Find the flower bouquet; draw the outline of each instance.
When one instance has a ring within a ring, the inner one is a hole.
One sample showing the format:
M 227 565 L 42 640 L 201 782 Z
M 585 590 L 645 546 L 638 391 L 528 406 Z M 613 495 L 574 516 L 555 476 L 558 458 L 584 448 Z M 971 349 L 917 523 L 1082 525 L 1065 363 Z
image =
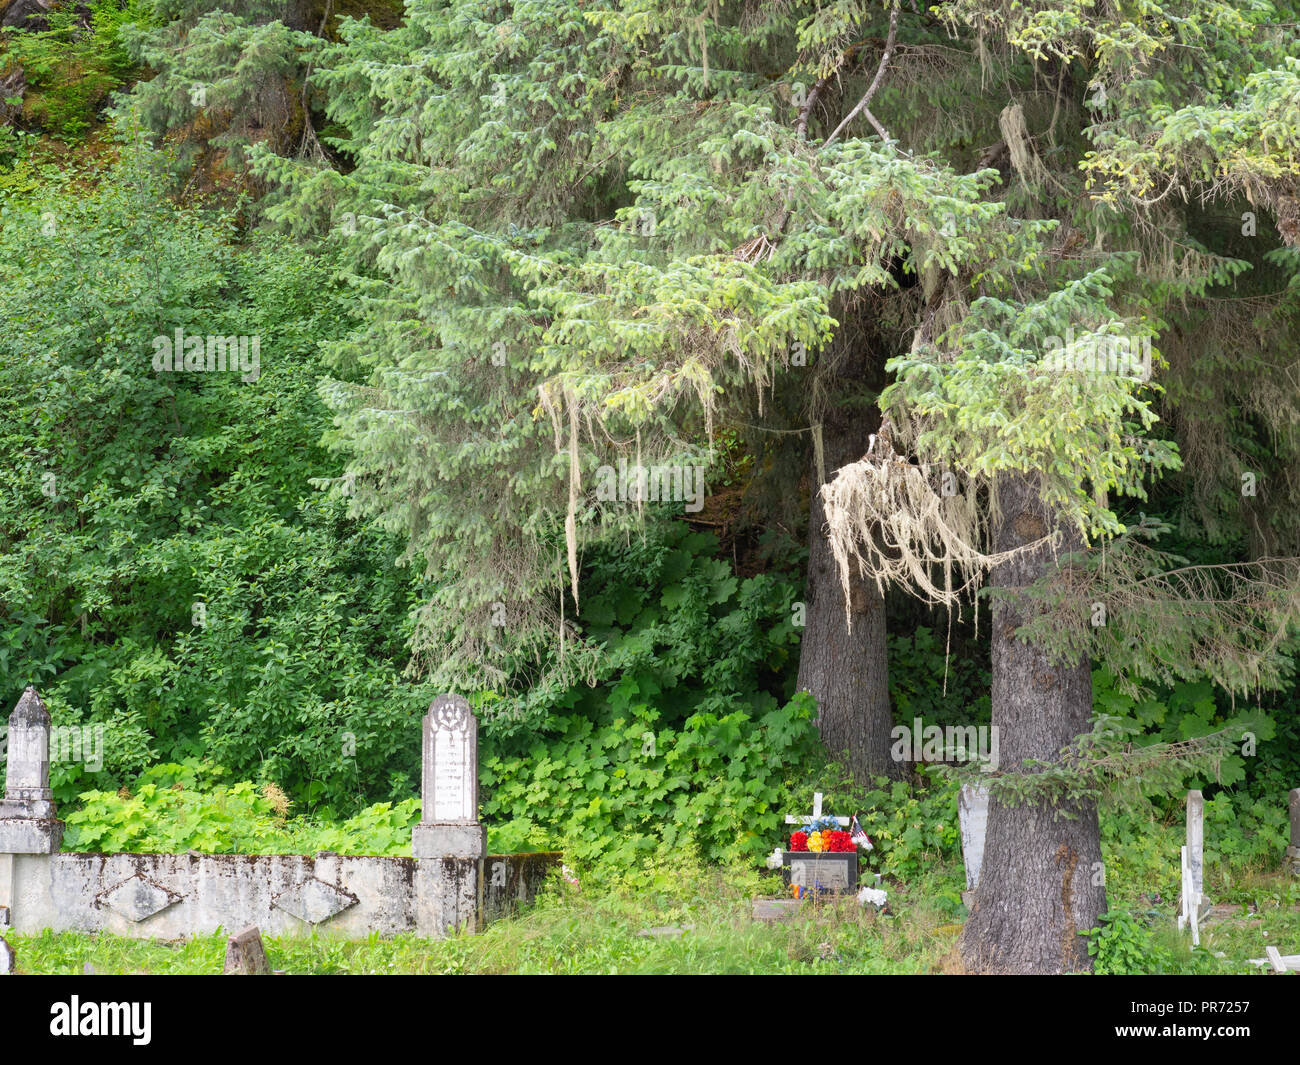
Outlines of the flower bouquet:
M 790 835 L 788 850 L 773 855 L 774 860 L 779 856 L 784 878 L 794 897 L 799 898 L 808 894 L 849 892 L 856 888 L 858 874 L 857 857 L 858 848 L 872 849 L 872 843 L 862 830 L 855 815 L 846 831 L 835 817 L 814 818 Z

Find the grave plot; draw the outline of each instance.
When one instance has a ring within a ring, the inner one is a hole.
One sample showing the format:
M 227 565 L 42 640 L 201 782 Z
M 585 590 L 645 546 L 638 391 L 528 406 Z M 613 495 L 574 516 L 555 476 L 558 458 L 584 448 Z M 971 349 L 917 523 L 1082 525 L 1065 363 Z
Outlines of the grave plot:
M 859 889 L 858 850 L 872 850 L 871 841 L 862 830 L 856 817 L 823 815 L 823 794 L 817 791 L 814 795 L 812 815 L 785 815 L 785 823 L 798 828 L 790 836 L 789 849 L 776 848 L 767 863 L 769 868 L 782 870 L 783 880 L 791 895 L 791 899 L 755 900 L 752 913 L 755 920 L 781 920 L 793 914 L 802 899 L 857 893 L 859 903 L 884 907 L 887 893 L 878 887 L 869 885 Z M 877 886 L 880 878 L 876 874 L 874 881 Z
M 194 934 L 255 926 L 270 935 L 323 932 L 348 938 L 408 932 L 435 938 L 463 928 L 477 932 L 488 921 L 533 898 L 561 857 L 557 854 L 486 855 L 485 831 L 478 819 L 477 722 L 465 698 L 447 694 L 434 700 L 423 723 L 422 821 L 413 830 L 413 857 L 347 857 L 323 851 L 315 855 L 170 854 L 92 854 L 59 852 L 63 831 L 49 786 L 50 716 L 35 689 L 28 687 L 10 718 L 10 747 L 4 801 L 0 805 L 0 919 L 16 931 L 105 931 L 136 938 L 176 939 Z

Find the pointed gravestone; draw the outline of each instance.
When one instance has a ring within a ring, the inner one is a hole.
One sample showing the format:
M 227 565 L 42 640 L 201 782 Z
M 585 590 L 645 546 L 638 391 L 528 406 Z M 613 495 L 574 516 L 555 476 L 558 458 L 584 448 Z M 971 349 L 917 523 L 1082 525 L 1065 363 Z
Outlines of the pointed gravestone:
M 51 724 L 49 714 L 34 687 L 28 686 L 9 719 L 7 760 L 4 799 L 0 803 L 0 853 L 48 854 L 58 852 L 64 826 L 57 818 L 49 781 L 49 753 Z
M 467 701 L 458 694 L 439 695 L 431 704 L 423 723 L 422 821 L 413 828 L 412 839 L 413 853 L 416 858 L 484 858 L 486 854 L 486 834 L 478 819 L 478 773 L 477 722 Z

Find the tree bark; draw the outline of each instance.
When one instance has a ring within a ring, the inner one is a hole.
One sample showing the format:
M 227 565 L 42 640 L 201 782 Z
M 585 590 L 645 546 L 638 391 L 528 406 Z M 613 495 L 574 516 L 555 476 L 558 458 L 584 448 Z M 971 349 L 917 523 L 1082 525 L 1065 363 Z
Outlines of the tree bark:
M 900 780 L 906 768 L 890 756 L 890 731 L 893 725 L 889 694 L 884 598 L 873 583 L 859 579 L 852 580 L 850 600 L 851 630 L 847 621 L 841 580 L 825 530 L 826 518 L 819 492 L 816 454 L 812 458 L 808 569 L 805 593 L 805 626 L 802 636 L 797 688 L 811 693 L 818 701 L 818 727 L 824 745 L 833 757 L 843 758 L 858 779 L 881 775 Z M 832 478 L 839 467 L 859 459 L 868 449 L 870 437 L 880 422 L 876 406 L 844 404 L 830 408 L 822 414 L 823 453 L 826 478 Z M 837 369 L 832 395 L 841 397 L 857 388 L 878 386 L 879 360 L 867 344 L 856 342 L 857 353 Z
M 1049 974 L 1090 970 L 1091 962 L 1082 931 L 1096 926 L 1098 915 L 1106 909 L 1097 808 L 1094 802 L 1008 805 L 990 797 L 983 866 L 971 914 L 963 930 L 960 948 L 966 970 L 975 973 Z M 1031 619 L 1036 605 L 1023 597 L 997 598 L 992 607 L 992 726 L 998 730 L 1000 770 L 1013 772 L 1027 759 L 1058 762 L 1060 750 L 1091 727 L 1092 696 L 1090 663 L 1086 658 L 1065 666 L 1053 663 L 1041 649 L 1015 639 L 1015 631 Z M 995 549 L 1000 551 L 1034 542 L 1051 529 L 1054 517 L 1042 504 L 1033 478 L 1017 475 L 999 480 L 1001 517 L 995 532 Z M 1050 571 L 1056 565 L 1050 548 L 1043 548 L 995 568 L 989 582 L 996 588 L 1022 588 Z M 1062 553 L 1080 549 L 1079 538 L 1066 532 Z

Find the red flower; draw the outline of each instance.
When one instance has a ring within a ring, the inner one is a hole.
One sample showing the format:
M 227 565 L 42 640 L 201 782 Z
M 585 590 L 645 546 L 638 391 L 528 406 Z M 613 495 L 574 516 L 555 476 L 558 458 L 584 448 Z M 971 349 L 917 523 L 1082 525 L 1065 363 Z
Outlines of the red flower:
M 832 852 L 850 852 L 856 850 L 849 833 L 845 831 L 833 831 L 829 833 L 830 839 L 828 850 Z
M 790 838 L 790 850 L 797 852 L 808 851 L 808 835 L 803 832 L 794 832 Z

